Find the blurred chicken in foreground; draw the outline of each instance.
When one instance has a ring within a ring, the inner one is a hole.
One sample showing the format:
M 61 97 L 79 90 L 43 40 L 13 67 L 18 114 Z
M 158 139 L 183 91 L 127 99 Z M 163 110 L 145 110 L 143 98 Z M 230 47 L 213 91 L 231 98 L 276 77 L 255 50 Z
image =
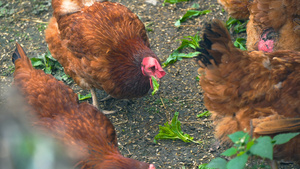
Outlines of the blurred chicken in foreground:
M 121 169 L 155 169 L 154 165 L 123 157 L 118 150 L 116 133 L 114 127 L 108 118 L 93 106 L 87 103 L 79 103 L 76 94 L 67 86 L 62 82 L 56 80 L 53 76 L 46 74 L 41 70 L 37 70 L 33 68 L 30 61 L 25 54 L 21 46 L 17 43 L 17 48 L 13 54 L 12 59 L 15 65 L 14 82 L 14 86 L 20 91 L 28 105 L 26 110 L 30 111 L 32 116 L 36 116 L 36 118 L 32 117 L 30 119 L 35 127 L 47 133 L 51 133 L 57 139 L 62 141 L 67 148 L 78 158 L 76 166 L 83 168 Z
M 7 103 L 0 102 L 0 169 L 5 169 L 68 169 L 72 168 L 71 162 L 72 158 L 68 156 L 68 154 L 64 152 L 64 148 L 52 138 L 46 136 L 32 128 L 24 115 L 25 111 L 20 108 L 17 112 L 16 109 L 16 104 L 20 105 L 20 103 L 14 102 L 14 107 L 8 106 Z
M 165 73 L 161 66 L 159 59 L 150 48 L 150 44 L 146 33 L 145 26 L 137 16 L 127 8 L 119 3 L 107 2 L 99 2 L 96 0 L 83 1 L 85 0 L 52 0 L 53 13 L 53 17 L 50 21 L 49 25 L 45 32 L 49 49 L 55 59 L 57 59 L 64 68 L 66 74 L 70 75 L 79 86 L 86 89 L 91 89 L 94 107 L 98 107 L 96 95 L 94 88 L 102 89 L 111 96 L 118 99 L 129 99 L 141 97 L 147 94 L 152 84 L 151 75 L 158 80 L 163 77 Z
M 250 51 L 255 50 L 259 50 L 267 52 L 272 52 L 278 50 L 291 50 L 300 51 L 300 0 L 254 0 L 249 8 L 250 12 L 250 19 L 247 25 L 247 49 Z
M 200 84 L 204 92 L 204 98 L 205 106 L 212 112 L 214 123 L 216 126 L 215 136 L 224 143 L 228 143 L 229 140 L 227 135 L 246 129 L 246 131 L 251 133 L 251 127 L 253 127 L 253 136 L 258 137 L 261 135 L 268 135 L 272 136 L 276 134 L 288 132 L 300 132 L 300 52 L 286 50 L 269 53 L 265 53 L 262 51 L 243 51 L 234 47 L 229 33 L 223 23 L 219 20 L 215 20 L 210 24 L 208 24 L 204 31 L 203 39 L 200 43 L 200 55 L 195 58 L 200 65 L 199 71 L 200 75 Z M 296 136 L 289 143 L 274 147 L 274 159 L 279 159 L 292 160 L 300 163 L 300 136 Z

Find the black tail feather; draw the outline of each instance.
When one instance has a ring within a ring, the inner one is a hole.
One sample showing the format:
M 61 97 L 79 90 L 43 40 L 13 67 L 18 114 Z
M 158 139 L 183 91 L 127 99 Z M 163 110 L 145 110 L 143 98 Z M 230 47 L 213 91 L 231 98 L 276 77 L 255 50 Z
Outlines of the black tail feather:
M 204 66 L 212 65 L 212 61 L 216 64 L 218 65 L 221 61 L 221 58 L 218 57 L 218 53 L 215 57 L 214 53 L 215 55 L 217 51 L 213 51 L 212 49 L 212 45 L 217 42 L 219 42 L 219 40 L 217 39 L 223 38 L 222 36 L 226 37 L 224 38 L 228 38 L 227 36 L 231 37 L 225 33 L 227 30 L 222 22 L 218 20 L 213 20 L 211 23 L 207 23 L 204 29 L 204 31 L 202 39 L 199 43 L 200 48 L 195 49 L 200 52 L 201 52 L 198 56 L 194 57 L 198 63 L 199 60 Z
M 20 58 L 21 58 L 21 56 L 18 50 L 18 47 L 16 47 L 16 48 L 12 56 L 12 61 L 15 65 L 15 61 Z M 17 43 L 18 44 L 16 45 L 21 47 L 25 54 L 26 54 L 23 48 Z

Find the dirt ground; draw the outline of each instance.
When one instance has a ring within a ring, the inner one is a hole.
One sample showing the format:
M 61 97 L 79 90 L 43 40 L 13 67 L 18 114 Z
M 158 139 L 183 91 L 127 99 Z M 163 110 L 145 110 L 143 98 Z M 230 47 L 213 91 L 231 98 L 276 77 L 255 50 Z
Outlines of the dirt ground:
M 198 67 L 194 61 L 186 59 L 165 68 L 167 75 L 162 79 L 159 93 L 153 96 L 150 94 L 142 98 L 132 100 L 129 102 L 122 100 L 112 99 L 104 102 L 100 102 L 100 108 L 110 110 L 118 110 L 118 113 L 109 116 L 116 128 L 121 152 L 124 156 L 154 164 L 158 168 L 186 168 L 188 169 L 197 168 L 200 164 L 209 162 L 213 158 L 217 157 L 220 153 L 224 151 L 224 147 L 212 152 L 209 150 L 215 141 L 213 134 L 213 126 L 210 118 L 197 118 L 197 114 L 206 111 L 204 106 L 202 90 L 196 79 Z M 189 35 L 201 34 L 204 24 L 214 18 L 220 19 L 224 21 L 228 18 L 226 12 L 222 11 L 222 7 L 217 2 L 217 0 L 203 0 L 184 2 L 175 5 L 169 4 L 162 6 L 162 0 L 158 1 L 156 5 L 150 3 L 143 0 L 115 0 L 126 6 L 140 16 L 141 20 L 146 24 L 153 23 L 150 27 L 153 31 L 147 32 L 151 43 L 151 47 L 161 60 L 165 61 L 169 54 L 181 44 L 177 40 Z M 15 0 L 9 1 L 5 0 L 0 2 L 0 49 L 0 73 L 1 77 L 0 84 L 0 96 L 3 100 L 6 89 L 5 87 L 10 85 L 12 78 L 12 67 L 11 58 L 12 52 L 15 48 L 15 41 L 19 42 L 25 49 L 29 57 L 35 57 L 44 53 L 48 50 L 44 38 L 44 31 L 52 14 L 51 4 L 49 0 Z M 203 144 L 185 143 L 180 140 L 159 140 L 157 145 L 153 141 L 154 137 L 158 132 L 158 126 L 166 122 L 171 120 L 175 112 L 179 112 L 179 119 L 182 123 L 182 131 L 189 134 L 196 140 L 203 141 Z M 174 26 L 175 21 L 179 19 L 195 2 L 201 6 L 198 10 L 213 10 L 209 14 L 188 20 L 179 28 Z M 71 84 L 76 93 L 86 94 L 88 91 L 83 90 L 75 84 Z M 98 90 L 97 93 L 100 99 L 107 96 L 106 92 Z M 293 165 L 281 165 L 281 168 L 300 168 Z

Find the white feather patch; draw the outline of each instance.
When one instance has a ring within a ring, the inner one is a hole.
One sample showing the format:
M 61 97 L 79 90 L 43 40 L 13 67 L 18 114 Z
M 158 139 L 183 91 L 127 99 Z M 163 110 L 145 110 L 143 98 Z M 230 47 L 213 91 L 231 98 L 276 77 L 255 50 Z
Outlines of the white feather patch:
M 69 14 L 74 13 L 80 11 L 80 6 L 75 2 L 71 0 L 64 0 L 62 3 L 60 13 L 61 11 L 61 15 Z

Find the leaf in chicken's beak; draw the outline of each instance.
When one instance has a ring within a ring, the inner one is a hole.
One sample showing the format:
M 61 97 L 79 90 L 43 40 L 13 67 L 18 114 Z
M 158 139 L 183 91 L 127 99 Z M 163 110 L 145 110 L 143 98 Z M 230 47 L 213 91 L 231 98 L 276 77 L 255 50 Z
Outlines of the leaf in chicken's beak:
M 152 95 L 154 95 L 159 89 L 159 85 L 155 77 L 153 76 L 151 76 L 153 88 Z

